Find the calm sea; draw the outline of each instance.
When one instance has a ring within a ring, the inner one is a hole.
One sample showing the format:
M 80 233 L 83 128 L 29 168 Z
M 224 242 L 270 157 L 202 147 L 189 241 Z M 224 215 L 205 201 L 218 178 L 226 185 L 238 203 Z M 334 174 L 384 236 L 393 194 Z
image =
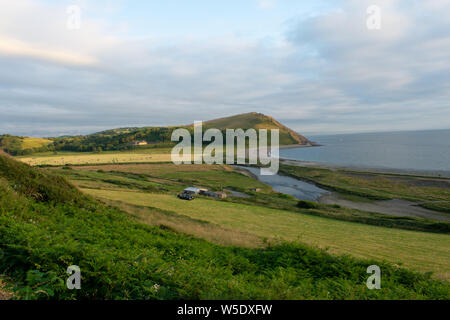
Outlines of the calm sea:
M 448 130 L 439 130 L 404 132 L 376 133 L 353 134 L 318 136 L 308 136 L 310 140 L 324 145 L 320 147 L 280 149 L 280 158 L 329 163 L 338 165 L 387 169 L 397 169 L 419 171 L 450 172 L 450 129 Z

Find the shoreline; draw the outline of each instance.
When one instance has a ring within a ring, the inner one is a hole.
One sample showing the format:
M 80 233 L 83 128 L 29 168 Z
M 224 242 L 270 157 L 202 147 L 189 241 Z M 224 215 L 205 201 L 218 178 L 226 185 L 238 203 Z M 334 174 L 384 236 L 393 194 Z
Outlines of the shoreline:
M 299 144 L 285 145 L 279 146 L 279 149 L 288 149 L 303 148 L 314 147 L 318 147 L 323 146 L 323 145 L 315 143 L 312 143 L 308 144 Z
M 339 169 L 342 170 L 354 171 L 366 173 L 372 173 L 392 175 L 414 176 L 419 177 L 450 179 L 450 171 L 434 170 L 425 170 L 407 169 L 385 168 L 381 168 L 366 166 L 343 165 L 324 162 L 308 161 L 294 159 L 284 158 L 279 157 L 280 164 L 296 166 L 302 167 L 319 168 L 335 170 Z
M 290 195 L 300 200 L 314 201 L 320 204 L 331 205 L 338 205 L 346 208 L 375 213 L 392 217 L 403 217 L 432 220 L 438 222 L 450 222 L 450 216 L 445 213 L 421 207 L 419 201 L 410 201 L 402 198 L 385 200 L 363 201 L 351 200 L 346 198 L 336 191 L 328 188 L 315 181 L 301 178 L 278 172 L 277 177 L 269 176 L 263 176 L 252 170 L 256 167 L 248 167 L 240 165 L 235 167 L 240 172 L 272 187 L 274 191 Z M 313 186 L 319 189 L 315 191 L 308 186 Z M 312 196 L 314 199 L 308 198 Z

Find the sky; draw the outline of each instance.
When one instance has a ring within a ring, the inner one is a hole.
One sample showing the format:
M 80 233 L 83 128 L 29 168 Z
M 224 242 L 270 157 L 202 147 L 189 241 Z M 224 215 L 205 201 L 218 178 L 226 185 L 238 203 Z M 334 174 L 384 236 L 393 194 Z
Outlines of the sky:
M 305 135 L 363 132 L 438 129 L 450 128 L 450 0 L 333 0 L 300 1 L 296 0 L 188 0 L 143 1 L 133 0 L 0 0 L 0 133 L 30 136 L 52 136 L 85 134 L 118 127 L 180 125 L 248 112 L 259 112 L 269 115 Z

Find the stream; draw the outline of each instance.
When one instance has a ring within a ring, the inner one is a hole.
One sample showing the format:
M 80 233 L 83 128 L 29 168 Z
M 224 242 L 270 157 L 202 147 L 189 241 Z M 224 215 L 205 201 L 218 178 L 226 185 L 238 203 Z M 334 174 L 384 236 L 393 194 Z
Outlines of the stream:
M 371 212 L 375 212 L 395 216 L 401 216 L 430 219 L 438 221 L 445 221 L 450 222 L 450 216 L 444 213 L 438 212 L 420 207 L 417 203 L 400 199 L 387 200 L 381 201 L 361 202 L 357 202 L 344 199 L 337 193 L 328 191 L 318 187 L 316 185 L 287 176 L 279 175 L 268 176 L 260 174 L 260 169 L 254 167 L 236 166 L 242 169 L 246 170 L 256 176 L 259 181 L 272 187 L 273 191 L 291 195 L 300 200 L 304 200 L 313 201 L 325 204 L 336 204 L 344 207 Z
M 318 201 L 321 196 L 331 193 L 329 191 L 322 189 L 318 187 L 313 184 L 302 181 L 288 176 L 276 175 L 271 176 L 267 175 L 261 175 L 259 168 L 250 167 L 238 166 L 239 168 L 244 169 L 250 172 L 257 177 L 258 180 L 272 187 L 274 191 L 282 193 L 291 195 L 300 200 Z

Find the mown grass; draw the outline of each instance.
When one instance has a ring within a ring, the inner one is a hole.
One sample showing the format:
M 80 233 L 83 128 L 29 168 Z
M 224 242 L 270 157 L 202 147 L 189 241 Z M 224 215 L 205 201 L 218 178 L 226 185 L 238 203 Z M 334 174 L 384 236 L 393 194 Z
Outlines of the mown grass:
M 88 166 L 78 167 L 74 167 L 74 170 L 61 170 L 57 169 L 59 174 L 63 175 L 72 181 L 81 185 L 83 181 L 102 182 L 124 186 L 128 183 L 130 188 L 142 189 L 147 188 L 149 184 L 163 191 L 179 192 L 188 186 L 206 187 L 212 190 L 220 191 L 225 188 L 229 188 L 238 191 L 248 192 L 255 188 L 259 188 L 266 193 L 271 193 L 271 188 L 255 179 L 252 179 L 236 171 L 228 165 L 218 165 L 214 166 L 206 165 L 182 165 L 178 166 L 173 164 L 145 164 L 127 165 L 123 165 Z M 90 185 L 95 188 L 94 184 Z
M 72 181 L 76 182 L 76 185 L 81 187 L 86 186 L 93 188 L 125 188 L 148 191 L 159 192 L 168 191 L 167 186 L 162 183 L 150 181 L 146 176 L 141 175 L 109 172 L 104 172 L 103 170 L 93 171 L 69 170 L 61 170 L 60 174 L 71 179 Z
M 32 166 L 50 166 L 73 165 L 100 164 L 127 163 L 140 163 L 163 162 L 170 162 L 171 160 L 170 154 L 166 153 L 130 153 L 126 152 L 106 153 L 84 153 L 64 155 L 32 156 L 17 158 L 21 161 Z
M 261 248 L 266 247 L 270 243 L 265 239 L 249 233 L 222 227 L 218 225 L 201 220 L 189 218 L 188 216 L 176 214 L 176 213 L 146 206 L 141 206 L 131 205 L 123 202 L 107 200 L 103 199 L 102 202 L 126 212 L 131 216 L 136 218 L 139 222 L 153 226 L 166 227 L 173 230 L 198 237 L 220 245 L 235 246 L 250 248 Z
M 358 257 L 385 260 L 416 270 L 424 272 L 433 271 L 438 278 L 450 279 L 450 236 L 446 235 L 391 229 L 341 221 L 292 212 L 242 204 L 202 199 L 197 199 L 190 202 L 182 201 L 171 195 L 119 191 L 99 190 L 87 190 L 83 190 L 94 196 L 141 206 L 149 206 L 195 219 L 202 220 L 235 230 L 254 234 L 261 237 L 276 238 L 292 241 L 299 241 L 320 248 L 328 248 L 331 253 L 348 254 Z
M 34 158 L 44 158 L 54 156 L 69 156 L 88 155 L 107 154 L 111 155 L 123 153 L 132 154 L 171 154 L 171 148 L 164 147 L 152 148 L 144 148 L 138 147 L 134 149 L 123 151 L 108 151 L 96 152 L 88 151 L 90 152 L 64 151 L 58 150 L 42 152 L 35 153 L 31 156 Z M 27 158 L 32 157 L 29 155 L 14 157 L 19 160 L 23 158 Z

